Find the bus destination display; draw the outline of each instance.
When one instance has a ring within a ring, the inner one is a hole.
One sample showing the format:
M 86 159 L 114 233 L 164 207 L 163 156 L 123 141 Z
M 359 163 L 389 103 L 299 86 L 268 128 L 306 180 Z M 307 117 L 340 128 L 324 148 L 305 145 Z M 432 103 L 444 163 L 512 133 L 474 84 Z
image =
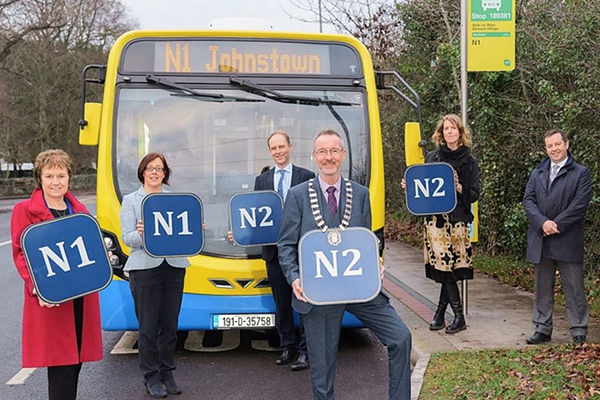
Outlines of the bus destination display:
M 134 43 L 127 48 L 124 58 L 123 69 L 126 72 L 185 73 L 226 73 L 271 74 L 332 75 L 358 76 L 360 67 L 356 54 L 349 47 L 338 45 L 263 41 L 230 41 L 183 40 L 179 41 L 142 41 Z

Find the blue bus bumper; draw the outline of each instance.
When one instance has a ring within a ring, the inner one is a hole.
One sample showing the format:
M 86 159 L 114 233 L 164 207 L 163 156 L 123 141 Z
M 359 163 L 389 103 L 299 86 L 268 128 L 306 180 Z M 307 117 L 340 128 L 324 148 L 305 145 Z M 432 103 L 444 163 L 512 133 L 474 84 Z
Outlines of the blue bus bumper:
M 228 296 L 204 295 L 184 293 L 179 319 L 178 330 L 213 330 L 212 321 L 213 314 L 252 314 L 275 313 L 275 306 L 272 295 L 240 296 Z M 113 280 L 108 287 L 100 292 L 100 299 L 102 323 L 102 329 L 109 331 L 138 331 L 138 322 L 135 313 L 134 304 L 128 282 L 120 280 Z M 358 328 L 364 326 L 351 314 L 345 313 L 343 321 L 343 328 Z M 296 322 L 298 325 L 299 319 L 296 313 Z

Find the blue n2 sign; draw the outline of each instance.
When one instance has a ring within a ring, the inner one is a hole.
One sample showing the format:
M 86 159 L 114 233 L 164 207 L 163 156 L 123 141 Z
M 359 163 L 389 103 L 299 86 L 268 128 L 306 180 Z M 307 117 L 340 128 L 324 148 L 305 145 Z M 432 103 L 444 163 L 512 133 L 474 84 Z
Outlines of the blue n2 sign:
M 28 227 L 21 236 L 21 244 L 31 278 L 38 296 L 47 303 L 58 304 L 102 289 L 108 285 L 112 278 L 112 271 L 99 226 L 94 218 L 86 214 L 76 214 L 65 217 L 42 222 Z
M 406 191 L 405 189 L 407 209 L 413 214 L 418 215 L 428 215 L 449 213 L 454 210 L 456 203 L 456 192 L 454 178 L 454 170 L 451 165 L 444 163 L 430 163 L 426 164 L 411 165 L 405 172 Z
M 331 244 L 326 233 L 319 230 L 310 231 L 303 235 L 299 242 L 298 252 L 299 256 L 299 268 L 301 283 L 305 296 L 309 303 L 319 305 L 365 302 L 375 298 L 381 289 L 378 242 L 376 236 L 369 230 L 358 226 L 341 231 L 341 241 L 337 244 Z
M 193 256 L 201 252 L 204 242 L 204 237 L 202 211 L 202 201 L 193 193 L 157 193 L 146 196 L 142 203 L 142 218 L 144 225 L 143 243 L 146 252 L 153 257 Z
M 277 192 L 271 191 L 256 191 L 236 194 L 230 198 L 230 215 L 231 229 L 234 242 L 241 246 L 245 246 L 272 245 L 277 243 L 282 217 L 283 203 L 281 197 Z

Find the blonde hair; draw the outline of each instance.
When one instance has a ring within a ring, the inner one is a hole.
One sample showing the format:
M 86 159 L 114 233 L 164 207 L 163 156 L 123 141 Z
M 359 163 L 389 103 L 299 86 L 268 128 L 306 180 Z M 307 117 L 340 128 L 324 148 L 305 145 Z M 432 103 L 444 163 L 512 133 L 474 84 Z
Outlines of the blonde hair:
M 454 114 L 449 114 L 442 117 L 442 118 L 438 123 L 435 130 L 434 134 L 432 136 L 431 140 L 438 146 L 446 144 L 444 139 L 443 132 L 443 127 L 445 120 L 451 123 L 458 128 L 459 132 L 459 139 L 458 141 L 459 145 L 464 145 L 469 148 L 472 148 L 472 142 L 471 133 L 468 127 L 466 127 L 461 118 Z
M 67 170 L 70 183 L 72 176 L 72 161 L 69 155 L 64 150 L 58 149 L 50 149 L 42 152 L 38 154 L 35 160 L 33 172 L 37 187 L 38 188 L 42 188 L 41 179 L 42 170 L 47 167 L 54 168 L 63 168 Z

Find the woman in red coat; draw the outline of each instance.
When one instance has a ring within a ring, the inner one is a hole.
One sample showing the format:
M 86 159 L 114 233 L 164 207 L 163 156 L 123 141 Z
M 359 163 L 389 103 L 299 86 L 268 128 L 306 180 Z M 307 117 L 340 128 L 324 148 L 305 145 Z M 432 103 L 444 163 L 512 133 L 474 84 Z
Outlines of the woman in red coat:
M 92 294 L 56 305 L 46 303 L 36 296 L 35 290 L 27 268 L 20 241 L 21 235 L 28 226 L 43 221 L 78 212 L 88 213 L 87 209 L 67 190 L 72 174 L 72 162 L 67 153 L 62 150 L 49 150 L 41 153 L 35 158 L 34 175 L 37 187 L 33 192 L 30 199 L 17 204 L 12 212 L 11 229 L 13 256 L 16 267 L 25 284 L 22 341 L 22 367 L 48 367 L 48 381 L 49 399 L 76 399 L 78 378 L 82 362 L 95 361 L 102 359 L 102 343 L 98 294 Z

